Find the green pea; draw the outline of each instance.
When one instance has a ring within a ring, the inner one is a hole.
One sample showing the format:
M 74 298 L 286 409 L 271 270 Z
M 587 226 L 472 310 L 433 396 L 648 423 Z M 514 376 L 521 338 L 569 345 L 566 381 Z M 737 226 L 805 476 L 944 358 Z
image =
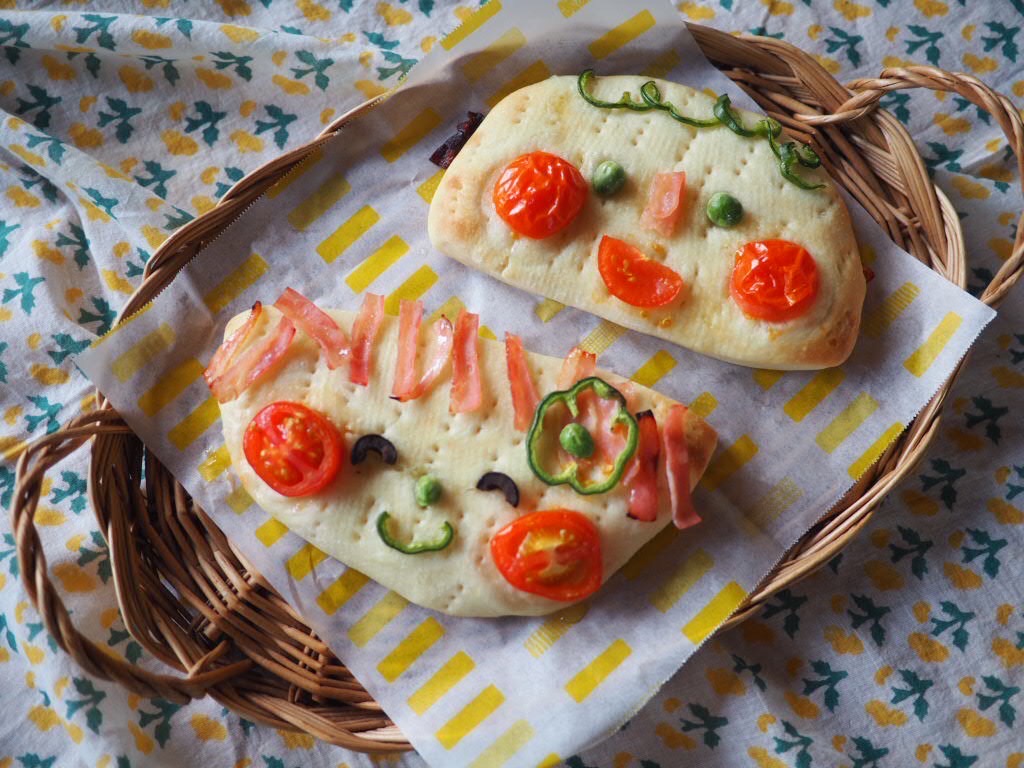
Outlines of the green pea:
M 612 160 L 606 160 L 599 164 L 593 173 L 592 186 L 595 192 L 601 196 L 611 196 L 617 193 L 625 184 L 626 176 L 624 168 L 618 163 Z
M 427 507 L 435 503 L 440 499 L 442 492 L 442 487 L 440 482 L 434 475 L 428 474 L 418 478 L 415 485 L 415 499 L 418 505 L 422 507 Z
M 589 458 L 593 453 L 595 448 L 593 438 L 586 428 L 578 423 L 573 422 L 566 425 L 560 432 L 559 441 L 562 447 L 571 455 L 578 458 Z
M 743 216 L 744 212 L 742 204 L 734 197 L 725 192 L 716 192 L 710 197 L 706 206 L 706 215 L 716 226 L 731 227 L 739 223 Z

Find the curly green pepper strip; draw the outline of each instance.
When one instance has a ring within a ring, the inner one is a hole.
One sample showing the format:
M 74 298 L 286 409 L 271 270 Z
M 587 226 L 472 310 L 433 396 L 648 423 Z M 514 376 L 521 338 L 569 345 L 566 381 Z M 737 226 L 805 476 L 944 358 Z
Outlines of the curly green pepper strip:
M 621 478 L 628 462 L 636 451 L 638 441 L 639 429 L 635 418 L 629 413 L 625 397 L 616 389 L 598 377 L 590 377 L 582 380 L 568 390 L 552 392 L 543 399 L 537 409 L 526 440 L 527 458 L 530 468 L 539 479 L 550 485 L 568 484 L 578 493 L 585 495 L 604 493 L 614 488 Z M 573 460 L 555 472 L 550 472 L 541 464 L 540 449 L 541 439 L 545 432 L 544 420 L 549 408 L 562 403 L 574 419 L 579 415 L 578 396 L 590 389 L 600 399 L 617 401 L 619 408 L 612 420 L 612 425 L 625 424 L 627 429 L 626 445 L 613 462 L 612 469 L 604 479 L 589 483 L 579 477 L 579 463 Z
M 788 142 L 779 146 L 776 140 L 781 134 L 782 128 L 778 121 L 768 118 L 760 119 L 753 129 L 745 127 L 737 114 L 732 110 L 730 98 L 725 94 L 719 96 L 713 108 L 714 118 L 702 119 L 685 116 L 671 103 L 664 101 L 655 81 L 651 80 L 641 85 L 639 102 L 627 90 L 619 101 L 614 102 L 597 99 L 589 90 L 596 73 L 589 68 L 579 75 L 577 83 L 578 92 L 583 99 L 593 106 L 608 109 L 628 109 L 634 111 L 660 110 L 666 112 L 678 122 L 694 127 L 702 128 L 723 125 L 739 136 L 766 138 L 777 160 L 780 174 L 787 180 L 803 190 L 821 189 L 825 184 L 812 184 L 795 173 L 794 167 L 798 165 L 810 169 L 818 168 L 821 164 L 820 158 L 810 146 Z
M 416 543 L 404 544 L 395 540 L 391 535 L 388 529 L 389 513 L 385 511 L 378 516 L 376 523 L 377 532 L 385 545 L 402 553 L 411 555 L 442 550 L 450 544 L 454 535 L 454 530 L 450 523 L 445 521 L 442 528 L 442 532 L 439 538 L 433 541 Z

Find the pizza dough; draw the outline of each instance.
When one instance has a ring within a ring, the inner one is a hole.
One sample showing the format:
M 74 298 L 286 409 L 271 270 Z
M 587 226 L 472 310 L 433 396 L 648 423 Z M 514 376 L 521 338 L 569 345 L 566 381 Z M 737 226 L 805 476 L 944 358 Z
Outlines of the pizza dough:
M 814 191 L 802 190 L 779 175 L 778 163 L 765 139 L 740 137 L 725 127 L 692 128 L 659 111 L 637 112 L 591 106 L 577 92 L 577 77 L 553 77 L 510 94 L 490 112 L 445 173 L 433 199 L 429 215 L 429 235 L 434 246 L 447 255 L 510 284 L 593 313 L 624 326 L 730 362 L 773 369 L 812 369 L 838 365 L 848 357 L 856 340 L 866 283 L 848 213 L 833 183 L 822 170 L 798 169 L 803 178 L 826 185 Z M 549 152 L 573 163 L 588 181 L 601 161 L 614 160 L 626 169 L 626 185 L 610 198 L 590 193 L 580 215 L 564 230 L 541 240 L 516 235 L 497 214 L 491 195 L 497 178 L 512 160 L 533 151 Z M 805 247 L 817 263 L 820 286 L 816 301 L 804 315 L 784 323 L 749 318 L 730 297 L 729 284 L 736 253 L 748 241 L 786 239 Z M 680 300 L 662 308 L 640 309 L 611 296 L 597 269 L 597 247 L 604 235 L 622 239 L 679 273 L 687 286 Z M 640 225 L 654 175 L 672 171 L 686 172 L 684 211 L 671 237 L 662 237 Z M 657 80 L 662 97 L 686 115 L 709 117 L 716 99 L 689 87 Z M 714 192 L 728 192 L 742 203 L 746 215 L 731 229 L 713 225 L 705 214 L 706 203 Z M 635 96 L 648 77 L 617 76 L 597 78 L 592 86 L 595 97 L 616 102 L 626 90 Z M 762 116 L 735 109 L 747 127 Z
M 659 513 L 655 522 L 640 522 L 627 517 L 627 492 L 624 482 L 605 494 L 581 496 L 565 485 L 547 486 L 527 467 L 524 432 L 515 430 L 503 343 L 480 339 L 479 351 L 484 395 L 483 406 L 470 414 L 449 414 L 450 364 L 430 392 L 418 399 L 402 403 L 389 398 L 395 369 L 399 322 L 385 316 L 374 349 L 370 382 L 367 388 L 349 383 L 347 365 L 330 371 L 315 341 L 299 332 L 275 368 L 221 408 L 224 437 L 236 472 L 248 494 L 266 511 L 315 546 L 417 604 L 450 614 L 470 616 L 531 615 L 549 613 L 567 604 L 514 589 L 494 567 L 488 546 L 493 534 L 513 520 L 533 510 L 567 507 L 588 516 L 599 528 L 606 580 L 671 520 L 664 472 L 659 472 Z M 343 431 L 345 445 L 339 477 L 317 494 L 303 498 L 287 498 L 275 492 L 257 476 L 243 455 L 242 438 L 247 425 L 264 406 L 279 400 L 298 402 L 320 412 Z M 393 534 L 402 541 L 435 539 L 447 520 L 456 530 L 452 543 L 441 551 L 407 556 L 383 544 L 374 524 L 382 511 L 389 512 Z M 716 433 L 692 412 L 686 421 L 691 487 L 700 479 L 715 446 Z M 612 374 L 598 372 L 609 384 L 630 392 L 631 411 L 653 409 L 660 425 L 674 401 Z M 397 448 L 398 462 L 390 467 L 372 455 L 356 467 L 348 459 L 354 443 L 360 436 L 382 434 Z M 510 506 L 500 492 L 475 490 L 480 476 L 489 471 L 503 472 L 515 481 L 522 497 L 517 508 Z M 562 360 L 526 353 L 540 395 L 553 391 Z M 414 502 L 415 479 L 428 472 L 440 479 L 443 490 L 438 503 L 424 509 Z M 268 306 L 245 344 L 254 344 L 275 327 L 281 313 Z M 328 314 L 349 334 L 355 313 L 332 311 Z M 245 318 L 234 317 L 225 331 L 226 339 Z M 422 359 L 429 334 L 425 321 L 420 350 Z

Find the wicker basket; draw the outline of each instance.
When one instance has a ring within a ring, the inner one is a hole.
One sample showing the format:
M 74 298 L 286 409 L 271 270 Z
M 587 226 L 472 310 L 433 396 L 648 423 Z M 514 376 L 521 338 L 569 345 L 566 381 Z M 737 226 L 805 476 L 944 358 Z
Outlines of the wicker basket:
M 390 752 L 410 749 L 403 735 L 349 671 L 245 559 L 105 401 L 98 408 L 31 444 L 19 459 L 12 515 L 25 588 L 57 643 L 92 676 L 117 681 L 133 693 L 180 702 L 209 695 L 243 717 L 279 728 L 304 732 L 337 745 L 365 752 Z M 916 88 L 955 92 L 993 115 L 1024 168 L 1024 125 L 1012 103 L 971 76 L 925 67 L 886 69 L 879 78 L 840 85 L 807 54 L 785 42 L 766 37 L 734 36 L 693 24 L 691 30 L 704 52 L 798 140 L 812 143 L 832 175 L 861 202 L 895 242 L 961 288 L 966 272 L 963 236 L 955 209 L 932 182 L 906 128 L 877 105 L 885 92 Z M 86 442 L 91 442 L 90 490 L 93 509 L 110 549 L 114 585 L 125 625 L 142 647 L 183 675 L 156 674 L 113 657 L 76 630 L 50 576 L 33 520 L 45 472 Z M 842 549 L 861 529 L 887 492 L 911 470 L 936 434 L 941 406 L 952 382 L 952 377 L 871 471 L 800 540 L 730 621 L 732 625 L 754 612 L 772 594 L 809 574 Z M 213 209 L 175 232 L 149 261 L 143 283 L 123 308 L 122 317 L 140 309 L 254 200 L 348 122 L 374 106 L 371 101 L 338 119 L 313 141 L 273 161 L 239 181 Z M 1020 227 L 1010 256 L 980 298 L 996 306 L 1024 270 L 1024 226 Z

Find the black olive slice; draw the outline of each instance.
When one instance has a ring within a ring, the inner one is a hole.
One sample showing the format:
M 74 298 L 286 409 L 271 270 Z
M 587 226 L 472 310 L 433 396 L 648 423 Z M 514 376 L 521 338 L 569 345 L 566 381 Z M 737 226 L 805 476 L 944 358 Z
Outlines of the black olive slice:
M 364 435 L 357 440 L 353 447 L 351 454 L 351 464 L 357 465 L 363 462 L 370 451 L 375 452 L 379 455 L 383 462 L 389 465 L 394 465 L 397 460 L 397 452 L 393 444 L 383 436 L 377 435 Z
M 520 499 L 519 490 L 515 482 L 508 476 L 499 472 L 486 472 L 479 480 L 477 484 L 477 489 L 485 491 L 500 490 L 503 494 L 508 504 L 517 508 Z

